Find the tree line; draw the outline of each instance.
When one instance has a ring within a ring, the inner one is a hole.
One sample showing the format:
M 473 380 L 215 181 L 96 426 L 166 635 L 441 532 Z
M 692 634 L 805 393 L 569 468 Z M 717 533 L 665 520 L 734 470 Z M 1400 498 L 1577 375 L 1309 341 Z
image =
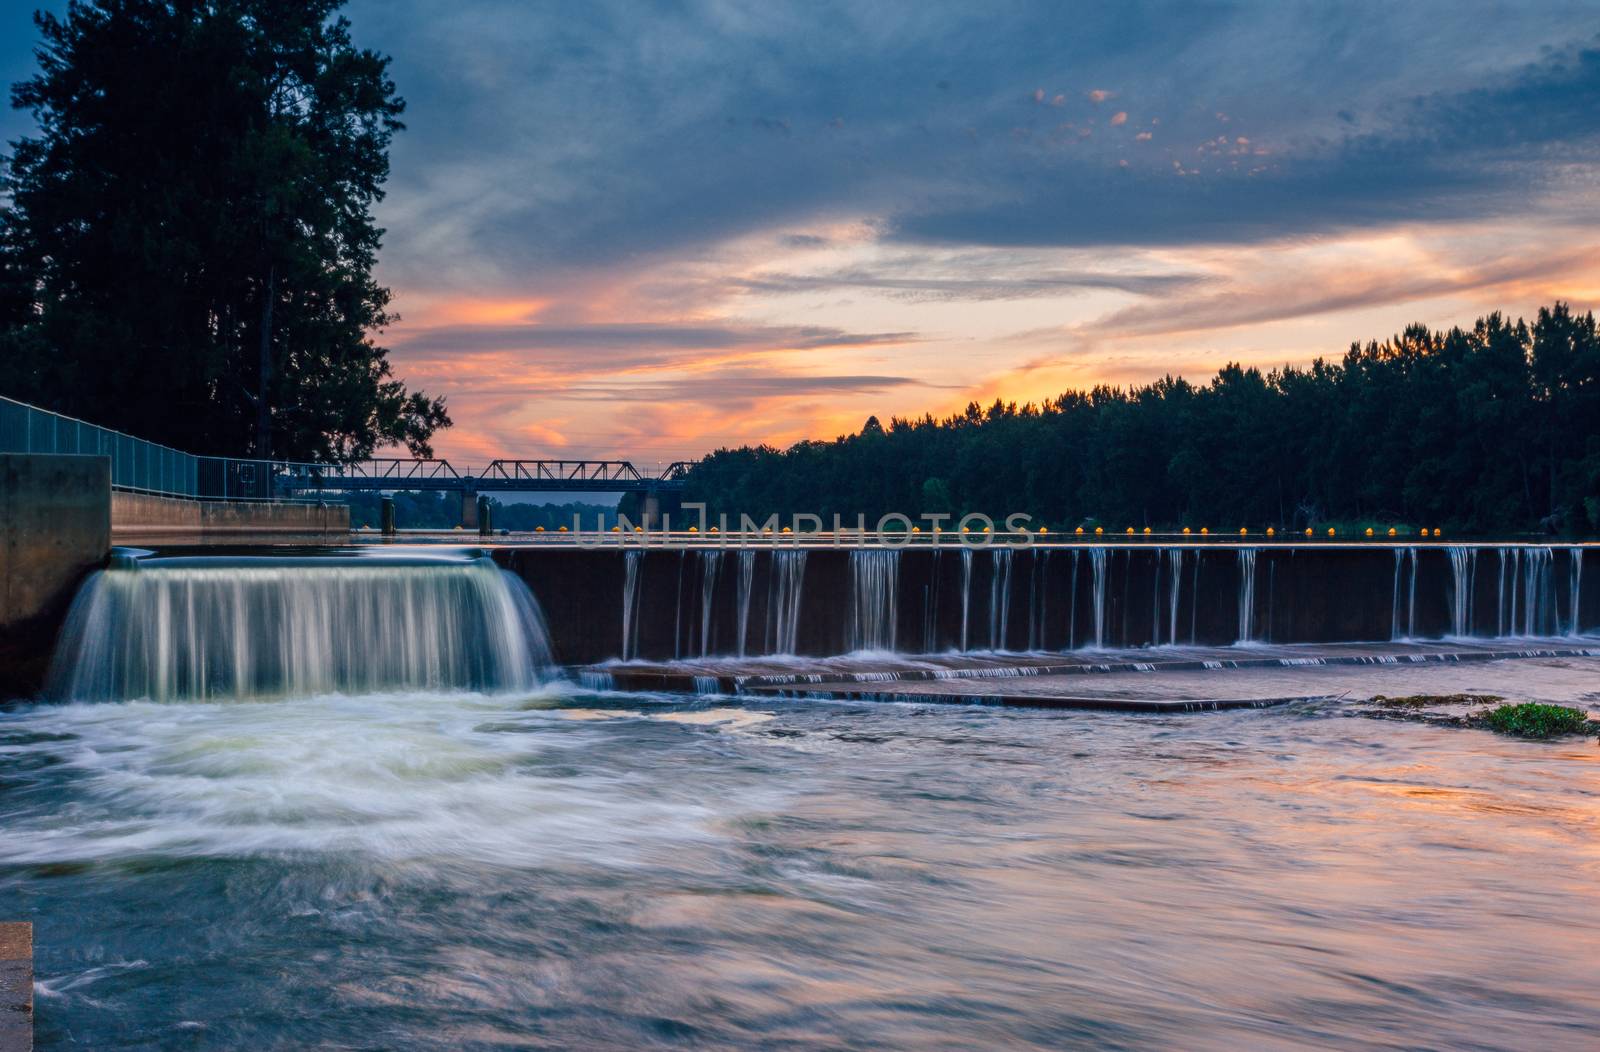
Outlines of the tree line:
M 1041 525 L 1228 529 L 1364 523 L 1443 527 L 1454 535 L 1523 532 L 1600 534 L 1600 345 L 1594 317 L 1559 303 L 1539 310 L 1532 324 L 1493 313 L 1468 329 L 1433 331 L 1419 323 L 1386 341 L 1352 345 L 1342 359 L 1266 371 L 1229 364 L 1204 384 L 1168 376 L 1149 385 L 1070 391 L 1041 404 L 998 401 L 944 418 L 868 420 L 858 433 L 779 449 L 767 446 L 718 449 L 693 470 L 683 499 L 705 502 L 711 515 L 768 512 L 877 517 L 887 513 L 1030 513 Z

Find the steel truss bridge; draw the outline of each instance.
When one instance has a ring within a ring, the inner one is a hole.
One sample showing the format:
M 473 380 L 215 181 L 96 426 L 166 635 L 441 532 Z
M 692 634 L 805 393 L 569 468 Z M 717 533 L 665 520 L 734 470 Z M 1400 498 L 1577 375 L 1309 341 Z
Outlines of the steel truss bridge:
M 641 471 L 627 460 L 549 460 L 495 459 L 480 471 L 469 468 L 458 469 L 445 459 L 377 458 L 345 465 L 278 462 L 271 464 L 271 487 L 275 492 L 303 496 L 326 492 L 388 492 L 401 491 L 458 492 L 464 495 L 500 492 L 640 492 L 651 494 L 681 490 L 693 462 L 676 461 L 654 476 Z

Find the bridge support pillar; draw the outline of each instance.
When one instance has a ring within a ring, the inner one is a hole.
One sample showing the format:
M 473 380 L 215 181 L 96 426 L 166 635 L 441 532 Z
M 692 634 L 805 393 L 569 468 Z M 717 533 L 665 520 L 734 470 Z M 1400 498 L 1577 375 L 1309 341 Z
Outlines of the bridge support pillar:
M 661 515 L 661 504 L 659 494 L 655 489 L 650 489 L 645 492 L 643 503 L 643 525 L 647 530 L 656 528 L 660 525 Z
M 492 514 L 492 506 L 489 498 L 484 496 L 478 496 L 477 503 L 478 532 L 481 537 L 489 536 L 493 533 Z
M 380 515 L 381 534 L 385 536 L 392 536 L 396 534 L 395 502 L 393 496 L 381 496 Z
M 478 529 L 479 517 L 478 495 L 475 490 L 465 489 L 461 493 L 461 520 L 460 524 L 463 529 L 474 530 Z

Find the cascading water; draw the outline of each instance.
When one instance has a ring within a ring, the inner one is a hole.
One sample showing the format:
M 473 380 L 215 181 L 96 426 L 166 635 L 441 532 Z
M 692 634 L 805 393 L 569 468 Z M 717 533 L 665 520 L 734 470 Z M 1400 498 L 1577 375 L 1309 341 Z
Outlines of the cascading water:
M 962 595 L 960 648 L 963 652 L 969 649 L 969 634 L 972 564 L 973 553 L 971 548 L 965 546 L 961 549 L 962 567 Z
M 1416 548 L 1394 548 L 1394 571 L 1391 614 L 1391 640 L 1409 639 L 1414 635 L 1418 552 Z M 1404 591 L 1406 596 L 1404 626 L 1402 631 L 1402 579 L 1407 581 Z M 1409 564 L 1409 578 L 1404 572 Z
M 996 651 L 1005 650 L 1007 637 L 1010 605 L 1011 574 L 1013 563 L 1013 549 L 991 549 L 992 569 L 990 588 L 990 607 L 989 648 Z
M 855 550 L 850 553 L 850 569 L 854 599 L 851 644 L 854 651 L 870 650 L 889 651 L 895 650 L 897 631 L 898 583 L 901 552 L 894 550 Z
M 773 653 L 792 654 L 796 652 L 807 551 L 801 549 L 788 551 L 773 551 L 768 603 L 768 650 Z
M 1254 623 L 1256 580 L 1257 550 L 1253 548 L 1240 548 L 1237 552 L 1239 575 L 1238 606 L 1238 643 L 1251 643 L 1254 638 Z
M 1580 634 L 1582 583 L 1584 548 L 1572 546 L 1569 550 L 1569 598 L 1570 607 L 1569 624 L 1567 632 L 1568 636 L 1576 636 Z
M 1452 635 L 1463 638 L 1471 634 L 1473 622 L 1473 595 L 1475 588 L 1477 556 L 1477 549 L 1459 545 L 1450 545 L 1447 550 L 1452 572 L 1452 589 L 1450 599 L 1450 611 L 1452 622 Z
M 737 652 L 740 657 L 746 656 L 747 640 L 755 561 L 755 551 L 750 549 L 743 549 L 738 552 L 738 573 L 736 599 L 737 607 Z
M 1105 645 L 1106 594 L 1107 578 L 1107 553 L 1105 548 L 1097 546 L 1089 550 L 1092 575 L 1094 642 L 1095 649 L 1103 649 Z
M 1182 573 L 1184 552 L 1182 548 L 1171 548 L 1166 551 L 1169 579 L 1169 622 L 1168 643 L 1176 645 L 1177 641 L 1178 619 L 1181 594 Z
M 703 550 L 699 552 L 701 569 L 700 642 L 700 655 L 705 656 L 710 655 L 716 585 L 722 562 L 723 552 L 719 550 Z
M 622 603 L 622 625 L 621 658 L 626 661 L 637 657 L 638 644 L 639 598 L 641 580 L 640 571 L 644 551 L 632 548 L 624 553 L 625 564 Z
M 64 629 L 51 674 L 51 694 L 67 700 L 224 700 L 416 690 L 510 691 L 532 688 L 550 663 L 548 637 L 538 605 L 525 584 L 484 557 L 447 559 L 206 557 L 127 561 L 94 574 L 80 591 Z
M 1072 552 L 1073 557 L 1071 575 L 1070 591 L 1068 601 L 1069 617 L 1068 649 L 1075 648 L 1077 644 L 1076 631 L 1077 597 L 1080 559 L 1080 550 L 1075 548 Z

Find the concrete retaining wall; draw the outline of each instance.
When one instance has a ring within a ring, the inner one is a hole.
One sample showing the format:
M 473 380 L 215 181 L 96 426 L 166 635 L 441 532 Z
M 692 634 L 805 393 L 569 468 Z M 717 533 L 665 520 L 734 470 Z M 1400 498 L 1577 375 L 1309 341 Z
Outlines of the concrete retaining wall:
M 345 538 L 349 530 L 349 507 L 342 504 L 283 504 L 259 502 L 197 501 L 118 491 L 111 496 L 112 540 L 119 545 L 156 544 L 253 544 L 298 541 L 313 543 Z
M 58 625 L 84 575 L 104 561 L 110 542 L 110 464 L 105 457 L 37 454 L 0 454 L 0 698 L 31 692 L 43 675 Z

